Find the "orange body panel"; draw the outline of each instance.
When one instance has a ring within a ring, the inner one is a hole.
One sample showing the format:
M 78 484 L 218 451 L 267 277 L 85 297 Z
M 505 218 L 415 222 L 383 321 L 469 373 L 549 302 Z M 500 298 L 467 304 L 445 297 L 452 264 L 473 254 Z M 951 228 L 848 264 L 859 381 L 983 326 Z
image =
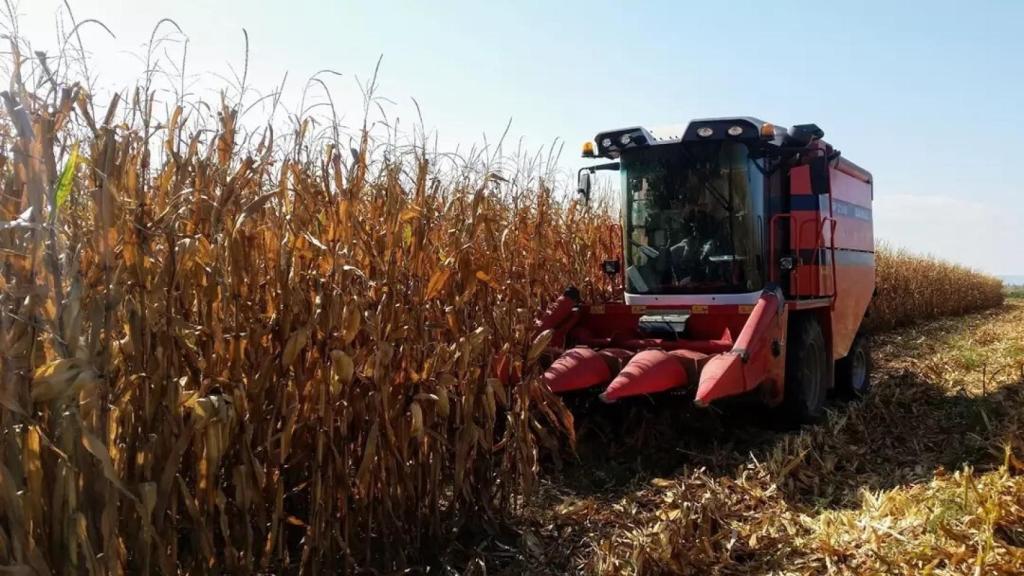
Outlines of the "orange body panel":
M 835 275 L 837 288 L 831 315 L 831 324 L 833 357 L 837 359 L 846 356 L 859 329 L 873 294 L 875 285 L 875 271 L 872 204 L 873 190 L 869 175 L 859 170 L 843 170 L 844 166 L 830 169 L 830 194 L 832 202 L 832 213 L 835 218 Z
M 874 291 L 874 254 L 869 252 L 856 253 L 854 258 L 847 257 L 845 263 L 842 255 L 837 254 L 836 276 L 839 287 L 831 314 L 832 322 L 832 343 L 833 355 L 836 359 L 845 357 L 860 327 Z
M 831 214 L 836 220 L 836 249 L 848 249 L 874 252 L 872 217 L 872 184 L 833 167 L 830 171 L 831 181 Z
M 792 169 L 790 175 L 791 212 L 790 223 L 790 249 L 797 258 L 797 265 L 790 274 L 790 296 L 797 298 L 828 298 L 831 311 L 829 317 L 831 325 L 822 327 L 830 339 L 834 359 L 846 356 L 859 329 L 874 290 L 874 243 L 871 206 L 873 193 L 869 175 L 858 170 L 846 170 L 840 165 L 830 167 L 830 189 L 828 194 L 812 195 L 809 166 L 799 166 Z

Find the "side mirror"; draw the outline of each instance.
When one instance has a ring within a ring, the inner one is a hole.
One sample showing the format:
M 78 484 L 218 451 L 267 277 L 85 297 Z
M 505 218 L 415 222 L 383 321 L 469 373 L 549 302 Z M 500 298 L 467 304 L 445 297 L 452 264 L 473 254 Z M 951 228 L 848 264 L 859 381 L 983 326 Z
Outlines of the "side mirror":
M 639 251 L 647 257 L 652 259 L 657 258 L 661 255 L 660 251 L 648 245 L 639 245 Z
M 578 172 L 578 179 L 577 192 L 584 203 L 589 203 L 590 198 L 595 178 L 596 171 L 615 170 L 620 170 L 620 162 L 612 162 L 610 163 L 599 164 L 581 168 Z
M 588 204 L 591 195 L 593 174 L 588 169 L 580 169 L 578 176 L 578 180 L 577 193 L 580 195 L 583 202 Z
M 614 276 L 618 275 L 621 271 L 621 264 L 619 260 L 606 260 L 602 262 L 602 272 L 609 276 Z

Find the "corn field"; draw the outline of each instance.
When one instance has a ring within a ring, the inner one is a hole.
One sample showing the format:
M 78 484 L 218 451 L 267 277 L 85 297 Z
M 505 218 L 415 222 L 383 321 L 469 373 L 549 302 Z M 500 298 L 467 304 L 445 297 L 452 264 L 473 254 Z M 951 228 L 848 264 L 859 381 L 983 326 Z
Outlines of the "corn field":
M 330 573 L 401 569 L 430 561 L 448 541 L 512 514 L 535 489 L 541 451 L 556 453 L 572 441 L 573 417 L 539 382 L 531 320 L 569 283 L 594 300 L 612 289 L 597 263 L 618 251 L 608 212 L 567 201 L 547 182 L 545 162 L 483 149 L 458 158 L 374 132 L 372 119 L 347 140 L 331 117 L 294 117 L 290 130 L 241 127 L 242 102 L 175 102 L 161 109 L 147 83 L 101 103 L 82 84 L 54 79 L 43 62 L 22 55 L 14 44 L 0 125 L 0 249 L 3 255 L 0 277 L 0 562 L 17 573 L 62 574 L 257 572 Z M 995 304 L 993 281 L 937 262 L 886 251 L 881 260 L 877 327 Z
M 602 219 L 556 200 L 542 179 L 525 171 L 501 173 L 484 155 L 454 160 L 417 147 L 381 147 L 364 128 L 351 150 L 304 117 L 289 135 L 239 132 L 237 106 L 222 101 L 212 124 L 180 104 L 158 119 L 151 95 L 140 90 L 101 107 L 77 84 L 28 89 L 17 56 L 12 90 L 4 93 L 0 164 L 3 179 L 2 350 L 0 562 L 45 573 L 203 572 L 208 570 L 334 572 L 375 566 L 402 567 L 426 557 L 462 525 L 494 520 L 530 491 L 537 472 L 538 441 L 554 448 L 572 429 L 571 415 L 541 387 L 528 360 L 531 321 L 548 298 L 573 280 L 586 291 L 600 290 L 590 252 L 601 246 Z M 521 376 L 508 388 L 495 378 L 496 367 Z
M 872 302 L 871 314 L 868 323 L 872 329 L 885 329 L 908 324 L 914 321 L 952 315 L 959 315 L 997 306 L 1003 303 L 1003 282 L 997 278 L 980 273 L 967 267 L 947 262 L 934 257 L 925 257 L 882 245 L 876 253 L 876 295 Z

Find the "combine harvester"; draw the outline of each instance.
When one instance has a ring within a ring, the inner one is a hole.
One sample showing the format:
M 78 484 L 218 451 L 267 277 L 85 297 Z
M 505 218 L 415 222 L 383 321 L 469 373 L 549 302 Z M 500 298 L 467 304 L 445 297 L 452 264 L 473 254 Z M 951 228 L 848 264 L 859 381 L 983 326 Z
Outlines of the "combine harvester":
M 797 125 L 788 130 L 747 117 L 697 120 L 674 132 L 639 127 L 605 132 L 583 146 L 583 157 L 615 160 L 579 170 L 579 192 L 588 201 L 596 170 L 621 171 L 623 263 L 618 259 L 603 262 L 604 272 L 624 285 L 624 301 L 585 304 L 571 287 L 536 321 L 539 331 L 551 330 L 549 365 L 543 379 L 554 393 L 598 389 L 604 402 L 669 391 L 690 394 L 701 408 L 727 398 L 754 398 L 768 406 L 779 406 L 790 420 L 801 423 L 817 420 L 831 388 L 853 396 L 865 394 L 869 386 L 870 356 L 860 328 L 874 291 L 873 187 L 871 174 L 848 160 L 822 139 L 824 134 L 815 124 Z

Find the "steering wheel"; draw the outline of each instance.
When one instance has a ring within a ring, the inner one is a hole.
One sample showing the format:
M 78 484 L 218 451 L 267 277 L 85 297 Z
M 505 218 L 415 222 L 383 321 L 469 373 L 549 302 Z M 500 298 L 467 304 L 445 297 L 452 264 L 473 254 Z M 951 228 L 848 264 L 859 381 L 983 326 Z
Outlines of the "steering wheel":
M 649 258 L 656 258 L 660 256 L 661 252 L 657 249 L 648 245 L 640 243 L 636 241 L 631 239 L 630 243 L 639 248 L 642 253 Z

